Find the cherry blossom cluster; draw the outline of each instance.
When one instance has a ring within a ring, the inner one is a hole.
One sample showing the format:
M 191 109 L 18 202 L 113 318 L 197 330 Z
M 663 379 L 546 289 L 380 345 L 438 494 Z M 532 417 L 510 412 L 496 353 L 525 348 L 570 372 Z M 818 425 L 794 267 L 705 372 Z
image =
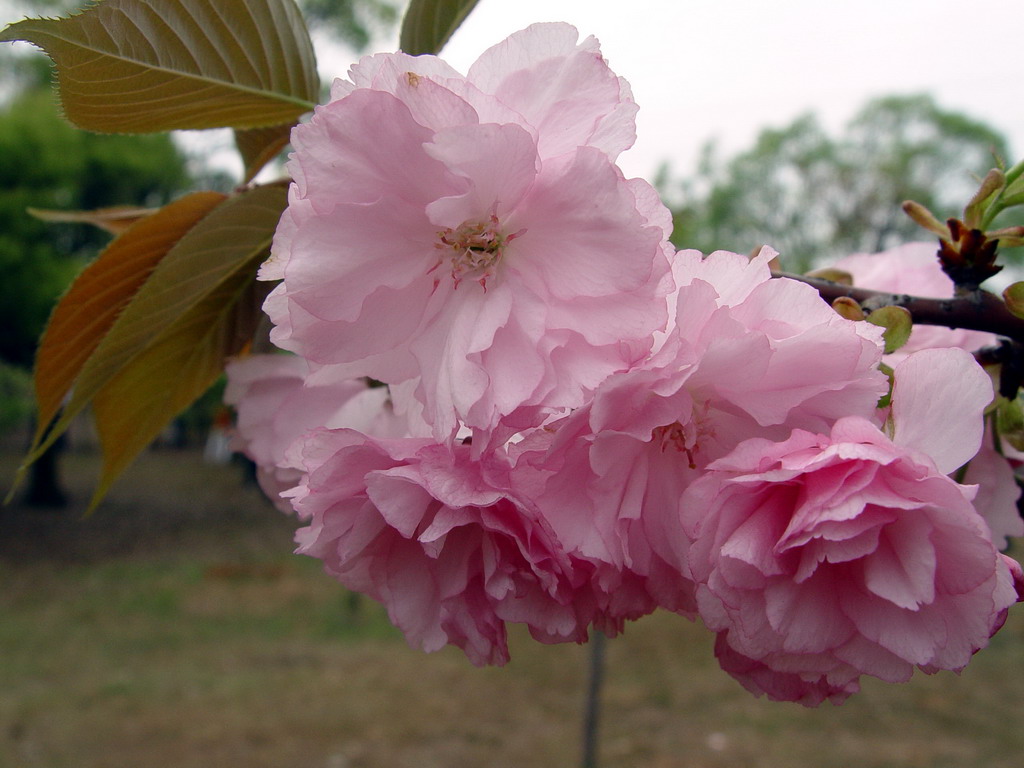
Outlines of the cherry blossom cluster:
M 266 302 L 274 343 L 291 354 L 249 356 L 230 365 L 228 399 L 237 407 L 239 436 L 269 496 L 305 524 L 297 533 L 298 552 L 318 558 L 342 584 L 380 601 L 411 644 L 428 651 L 455 644 L 477 665 L 507 662 L 506 625 L 521 622 L 540 642 L 583 642 L 594 629 L 611 635 L 657 607 L 700 619 L 716 634 L 721 665 L 751 691 L 810 705 L 847 698 L 863 673 L 896 682 L 921 670 L 959 669 L 990 639 L 1023 589 L 1020 565 L 999 552 L 1007 537 L 1023 535 L 1012 463 L 986 436 L 984 413 L 993 396 L 990 377 L 966 350 L 988 339 L 916 329 L 906 352 L 883 363 L 882 328 L 842 318 L 807 284 L 771 277 L 769 247 L 755 257 L 677 250 L 667 241 L 672 218 L 649 184 L 622 176 L 615 158 L 633 143 L 635 106 L 627 83 L 609 69 L 596 43 L 566 24 L 542 24 L 520 32 L 487 50 L 464 76 L 436 57 L 384 54 L 365 58 L 332 87 L 331 100 L 292 133 L 290 200 L 260 277 L 280 281 Z M 852 258 L 843 266 L 867 285 L 898 275 L 952 290 L 933 259 L 904 269 L 903 254 Z

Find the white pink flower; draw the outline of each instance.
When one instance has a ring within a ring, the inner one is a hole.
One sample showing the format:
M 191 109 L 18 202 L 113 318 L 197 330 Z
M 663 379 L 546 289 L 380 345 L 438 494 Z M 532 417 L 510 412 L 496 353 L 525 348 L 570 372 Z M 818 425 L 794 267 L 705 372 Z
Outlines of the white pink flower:
M 872 414 L 888 383 L 875 367 L 882 353 L 878 328 L 841 319 L 807 284 L 769 278 L 768 252 L 754 260 L 721 251 L 705 258 L 693 251 L 678 254 L 674 272 L 681 285 L 676 296 L 677 314 L 658 351 L 635 369 L 610 376 L 598 387 L 592 400 L 565 418 L 547 426 L 548 441 L 536 439 L 520 459 L 548 477 L 534 497 L 564 545 L 572 553 L 592 561 L 603 584 L 614 584 L 628 575 L 647 590 L 647 610 L 659 605 L 687 615 L 694 611 L 692 588 L 679 555 L 682 537 L 679 516 L 680 496 L 711 462 L 727 454 L 741 441 L 761 434 L 784 438 L 795 425 L 810 429 L 826 428 L 833 418 L 844 413 Z M 603 585 L 598 593 L 615 592 Z
M 293 445 L 307 431 L 317 428 L 352 428 L 382 436 L 399 436 L 409 431 L 409 420 L 395 416 L 387 389 L 368 387 L 366 381 L 340 377 L 331 369 L 323 369 L 315 381 L 309 381 L 310 372 L 307 362 L 298 356 L 278 354 L 259 354 L 233 360 L 226 367 L 228 382 L 224 396 L 225 402 L 235 406 L 238 417 L 232 447 L 248 456 L 257 465 L 257 478 L 263 490 L 279 509 L 290 513 L 291 505 L 280 497 L 280 493 L 295 486 L 302 476 L 303 469 L 300 460 L 289 452 Z
M 387 54 L 364 60 L 351 71 L 352 83 L 335 83 L 333 100 L 293 131 L 290 170 L 295 182 L 262 277 L 282 280 L 264 306 L 276 325 L 271 339 L 318 364 L 342 364 L 348 375 L 366 375 L 390 383 L 417 380 L 416 394 L 438 439 L 451 439 L 461 424 L 486 432 L 521 407 L 573 407 L 606 375 L 631 364 L 651 346 L 651 334 L 666 323 L 668 213 L 646 182 L 625 179 L 612 158 L 632 141 L 633 102 L 626 85 L 607 68 L 592 38 L 577 46 L 575 30 L 565 24 L 531 26 L 483 55 L 465 78 L 435 58 Z
M 959 485 L 946 475 L 975 453 L 981 438 L 986 376 L 965 352 L 951 349 L 921 351 L 896 367 L 892 412 L 886 426 L 891 438 L 870 421 L 856 415 L 839 419 L 827 433 L 796 430 L 781 443 L 754 437 L 708 467 L 708 473 L 689 487 L 683 497 L 683 527 L 692 544 L 687 551 L 688 568 L 697 588 L 698 610 L 707 627 L 720 634 L 717 653 L 725 668 L 752 691 L 813 706 L 828 698 L 837 703 L 857 689 L 859 675 L 869 674 L 891 682 L 908 680 L 915 666 L 929 672 L 961 669 L 1002 623 L 1007 608 L 1018 598 L 1012 563 L 995 549 L 988 526 L 971 504 L 975 488 Z
M 536 137 L 539 155 L 546 159 L 573 152 L 580 146 L 595 147 L 613 159 L 634 143 L 636 106 L 626 79 L 616 76 L 602 57 L 598 41 L 592 35 L 579 43 L 577 30 L 565 23 L 538 23 L 518 32 L 485 51 L 464 76 L 436 57 L 381 54 L 364 58 L 349 71 L 349 80 L 336 80 L 332 87 L 331 100 L 341 99 L 359 88 L 383 90 L 399 96 L 410 72 L 421 89 L 401 95 L 420 124 L 435 128 L 466 121 L 469 109 L 475 111 L 481 123 L 516 123 Z
M 993 429 L 990 418 L 979 452 L 971 459 L 961 479 L 962 483 L 976 485 L 978 489 L 973 505 L 985 518 L 991 531 L 994 543 L 998 549 L 1005 550 L 1009 545 L 1008 538 L 1024 536 L 1024 521 L 1018 507 L 1021 491 L 1015 468 L 1021 465 L 1020 454 L 1004 441 L 1000 452 L 995 450 Z
M 404 632 L 410 644 L 429 652 L 450 644 L 460 647 L 475 664 L 501 664 L 508 660 L 505 622 L 525 623 L 540 642 L 584 641 L 593 615 L 593 602 L 586 581 L 530 501 L 517 496 L 510 488 L 511 463 L 499 453 L 473 459 L 469 445 L 444 446 L 429 439 L 376 440 L 350 430 L 322 430 L 306 437 L 303 450 L 306 472 L 301 486 L 289 493 L 297 513 L 310 524 L 297 532 L 298 552 L 322 559 L 326 570 L 348 588 L 365 593 L 384 604 L 392 622 Z
M 881 371 L 881 328 L 841 318 L 809 285 L 770 276 L 768 247 L 753 259 L 729 253 L 675 252 L 667 242 L 672 218 L 648 183 L 625 179 L 613 161 L 633 140 L 635 106 L 627 84 L 609 69 L 592 37 L 582 41 L 568 24 L 532 25 L 484 53 L 464 77 L 437 57 L 384 54 L 365 58 L 332 87 L 331 101 L 293 131 L 289 201 L 261 278 L 281 281 L 264 306 L 275 325 L 271 339 L 296 356 L 255 357 L 232 364 L 227 398 L 238 407 L 240 441 L 259 466 L 267 492 L 290 505 L 306 525 L 297 533 L 298 552 L 320 559 L 337 580 L 382 602 L 411 644 L 428 651 L 455 644 L 477 665 L 507 661 L 506 623 L 524 623 L 541 642 L 584 641 L 591 626 L 610 633 L 658 607 L 701 618 L 716 634 L 721 665 L 754 692 L 811 705 L 842 700 L 858 688 L 861 674 L 902 681 L 915 670 L 959 669 L 990 638 L 1024 588 L 1021 566 L 997 552 L 991 531 L 972 503 L 978 490 L 949 476 L 976 456 L 968 474 L 987 484 L 976 501 L 1005 511 L 1012 502 L 1006 470 L 982 448 L 982 413 L 992 396 L 988 378 L 962 349 L 986 339 L 916 332 L 894 372 L 890 407 L 877 408 L 890 383 Z M 941 296 L 953 290 L 930 254 L 910 245 L 887 254 L 851 257 L 838 264 L 869 288 Z M 1018 529 L 1004 520 L 995 540 Z M 387 384 L 371 390 L 364 376 Z

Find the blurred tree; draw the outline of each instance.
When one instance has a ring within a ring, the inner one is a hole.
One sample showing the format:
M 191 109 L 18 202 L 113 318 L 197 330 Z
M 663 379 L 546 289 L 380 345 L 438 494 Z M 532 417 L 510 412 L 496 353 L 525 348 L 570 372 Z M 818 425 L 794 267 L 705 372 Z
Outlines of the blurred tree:
M 26 213 L 29 207 L 49 209 L 91 209 L 120 204 L 158 206 L 189 186 L 184 157 L 167 135 L 119 136 L 92 134 L 76 130 L 59 117 L 50 90 L 31 87 L 12 100 L 0 113 L 0 155 L 5 159 L 0 168 L 0 269 L 5 277 L 0 283 L 0 323 L 6 331 L 0 337 L 0 360 L 24 366 L 32 365 L 35 346 L 53 304 L 80 268 L 109 240 L 108 234 L 87 225 L 47 224 Z
M 783 129 L 763 129 L 753 148 L 725 163 L 719 162 L 713 142 L 705 146 L 696 175 L 683 181 L 681 205 L 674 206 L 674 240 L 678 246 L 697 248 L 705 252 L 723 249 L 745 252 L 766 242 L 777 248 L 789 259 L 796 254 L 813 253 L 829 236 L 824 224 L 828 205 L 817 193 L 840 168 L 837 146 L 824 132 L 813 115 L 804 115 Z
M 994 157 L 1009 159 L 1007 141 L 996 129 L 962 114 L 941 109 L 928 95 L 886 97 L 870 101 L 853 119 L 839 138 L 829 137 L 812 114 L 800 117 L 784 129 L 764 129 L 751 149 L 724 163 L 718 160 L 713 143 L 706 146 L 695 175 L 676 183 L 662 177 L 660 185 L 669 198 L 677 197 L 674 212 L 676 245 L 710 251 L 720 248 L 745 252 L 766 242 L 780 251 L 785 269 L 802 272 L 812 264 L 856 252 L 875 252 L 909 240 L 921 239 L 924 233 L 903 214 L 899 207 L 906 198 L 919 201 L 941 217 L 957 215 L 980 177 L 996 163 Z
M 32 365 L 36 345 L 53 305 L 83 265 L 101 249 L 110 236 L 87 225 L 47 224 L 32 217 L 26 210 L 31 207 L 49 209 L 91 209 L 120 204 L 159 206 L 190 185 L 184 156 L 167 135 L 119 136 L 92 134 L 76 130 L 59 116 L 48 82 L 50 70 L 42 57 L 17 57 L 17 68 L 7 70 L 18 91 L 0 110 L 0 256 L 0 328 L 0 362 L 27 369 Z M 61 507 L 67 501 L 59 483 L 56 453 L 53 449 L 33 465 L 25 500 L 33 506 Z
M 323 29 L 357 52 L 364 50 L 370 42 L 374 34 L 389 30 L 398 21 L 399 9 L 396 4 L 385 0 L 299 0 L 299 4 L 310 27 Z

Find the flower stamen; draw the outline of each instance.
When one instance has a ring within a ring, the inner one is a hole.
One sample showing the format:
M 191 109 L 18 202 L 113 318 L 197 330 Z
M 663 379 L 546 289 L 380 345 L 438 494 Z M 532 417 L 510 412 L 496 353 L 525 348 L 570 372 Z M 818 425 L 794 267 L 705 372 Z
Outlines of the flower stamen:
M 510 235 L 504 235 L 500 229 L 500 223 L 496 215 L 492 214 L 486 222 L 466 222 L 454 229 L 448 228 L 438 233 L 439 242 L 434 247 L 450 253 L 451 276 L 457 289 L 462 280 L 469 279 L 477 281 L 486 292 L 486 281 L 492 277 L 497 266 L 500 262 L 507 244 L 525 231 L 524 229 Z M 442 260 L 432 270 L 439 266 Z
M 698 415 L 702 409 L 697 408 L 685 424 L 677 421 L 654 428 L 651 437 L 653 442 L 660 445 L 661 451 L 666 452 L 669 448 L 686 455 L 690 469 L 697 469 L 696 455 L 700 450 L 700 439 L 709 438 L 713 436 L 713 428 L 702 415 Z

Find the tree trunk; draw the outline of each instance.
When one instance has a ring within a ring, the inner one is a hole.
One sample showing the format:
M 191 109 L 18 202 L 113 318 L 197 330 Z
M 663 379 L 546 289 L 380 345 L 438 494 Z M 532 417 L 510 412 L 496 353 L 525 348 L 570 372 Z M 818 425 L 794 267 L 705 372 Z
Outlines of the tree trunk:
M 64 436 L 62 436 L 30 466 L 29 485 L 24 501 L 27 506 L 38 508 L 61 509 L 67 507 L 69 499 L 60 484 L 59 457 L 63 452 L 66 442 Z

